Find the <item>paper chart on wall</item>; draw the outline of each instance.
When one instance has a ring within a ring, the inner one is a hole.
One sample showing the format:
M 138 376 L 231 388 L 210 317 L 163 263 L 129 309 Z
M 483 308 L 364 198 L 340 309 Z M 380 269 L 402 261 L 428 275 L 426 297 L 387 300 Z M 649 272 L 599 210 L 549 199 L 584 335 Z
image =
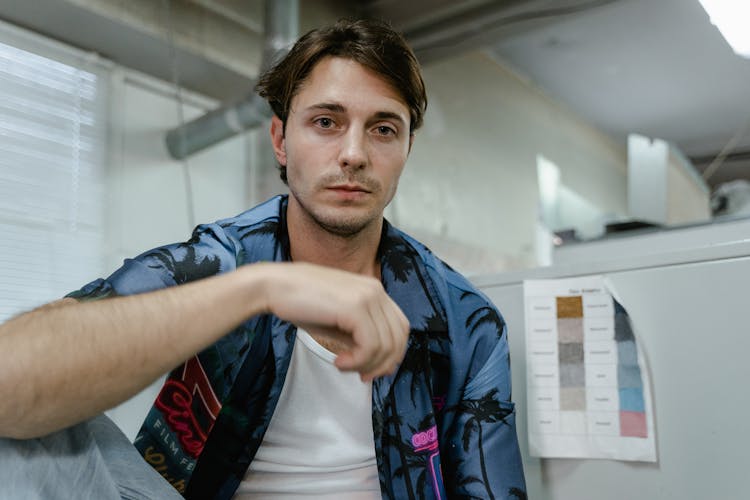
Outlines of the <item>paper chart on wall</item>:
M 656 462 L 653 410 L 647 364 L 626 310 L 613 296 L 602 275 L 577 278 L 552 280 L 529 280 L 524 283 L 527 364 L 527 392 L 529 447 L 531 456 L 573 458 L 603 458 Z

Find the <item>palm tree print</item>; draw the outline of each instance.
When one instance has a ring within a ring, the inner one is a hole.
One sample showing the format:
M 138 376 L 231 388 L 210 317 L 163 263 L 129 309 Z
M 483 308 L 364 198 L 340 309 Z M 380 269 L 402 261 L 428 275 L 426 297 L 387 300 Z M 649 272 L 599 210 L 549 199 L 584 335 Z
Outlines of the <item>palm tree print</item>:
M 495 308 L 490 306 L 482 306 L 474 311 L 467 319 L 465 324 L 470 336 L 483 324 L 487 324 L 494 325 L 497 332 L 498 338 L 502 336 L 504 329 L 505 323 Z M 464 292 L 460 299 L 462 301 L 470 298 L 479 298 L 477 295 L 471 292 Z
M 495 397 L 498 391 L 497 389 L 493 389 L 479 399 L 467 399 L 462 401 L 459 405 L 459 411 L 470 416 L 465 425 L 462 440 L 464 451 L 468 452 L 472 436 L 476 431 L 482 477 L 482 482 L 485 486 L 489 498 L 494 500 L 494 495 L 490 489 L 489 484 L 484 457 L 482 429 L 482 423 L 495 423 L 500 422 L 507 423 L 505 419 L 511 412 L 512 410 L 501 407 L 499 402 Z
M 406 376 L 411 376 L 411 393 L 412 403 L 416 404 L 415 397 L 424 386 L 420 383 L 422 379 L 433 382 L 431 386 L 435 385 L 433 379 L 433 366 L 437 363 L 437 367 L 449 367 L 449 361 L 443 353 L 448 351 L 444 349 L 430 350 L 430 344 L 434 342 L 438 343 L 449 342 L 447 327 L 444 322 L 440 322 L 442 326 L 433 330 L 421 331 L 411 330 L 409 338 L 409 346 L 405 357 L 399 369 Z M 444 391 L 438 390 L 438 395 L 443 395 Z M 438 375 L 442 375 L 438 370 Z
M 177 246 L 176 249 L 185 249 L 185 256 L 180 259 L 176 258 L 172 250 L 166 247 L 158 249 L 144 255 L 144 259 L 152 258 L 158 261 L 170 274 L 173 278 L 176 284 L 183 284 L 190 281 L 204 278 L 218 274 L 220 269 L 220 260 L 218 256 L 206 256 L 199 260 L 196 255 L 195 247 L 184 243 Z M 161 266 L 154 264 L 148 264 L 150 268 L 158 269 Z
M 410 253 L 406 251 L 410 249 L 401 239 L 384 234 L 381 243 L 381 256 L 383 265 L 393 274 L 395 280 L 402 283 L 408 282 L 410 275 L 414 269 L 414 265 Z
M 516 487 L 511 487 L 509 490 L 509 495 L 511 498 L 515 498 L 519 500 L 527 500 L 527 496 L 526 492 Z
M 271 236 L 275 235 L 278 229 L 278 224 L 275 222 L 265 222 L 267 223 L 239 226 L 233 227 L 237 231 L 237 235 L 240 240 L 244 240 L 246 238 L 258 235 L 262 235 Z
M 409 499 L 419 498 L 420 499 L 427 500 L 427 463 L 430 453 L 417 452 L 411 442 L 402 440 L 400 431 L 403 426 L 402 419 L 394 413 L 394 417 L 388 418 L 389 425 L 393 425 L 395 432 L 390 434 L 386 433 L 383 437 L 384 445 L 397 452 L 400 459 L 401 465 L 392 470 L 394 476 L 390 479 L 402 478 L 406 486 Z M 428 416 L 419 424 L 418 429 L 408 425 L 410 434 L 417 434 L 418 430 L 435 426 L 433 416 Z M 416 480 L 416 489 L 412 485 L 412 475 L 413 471 L 419 471 Z
M 409 500 L 414 498 L 414 492 L 406 456 L 412 451 L 410 444 L 405 443 L 401 433 L 402 425 L 400 424 L 401 419 L 398 415 L 397 405 L 394 391 L 391 391 L 389 397 L 392 415 L 394 417 L 387 420 L 390 425 L 387 429 L 393 428 L 393 433 L 387 432 L 384 435 L 384 440 L 391 449 L 395 448 L 399 454 L 400 460 L 402 465 L 394 472 L 394 477 L 403 477 Z
M 69 297 L 85 301 L 102 299 L 116 296 L 118 295 L 109 281 L 103 280 L 98 280 L 78 290 L 67 295 Z

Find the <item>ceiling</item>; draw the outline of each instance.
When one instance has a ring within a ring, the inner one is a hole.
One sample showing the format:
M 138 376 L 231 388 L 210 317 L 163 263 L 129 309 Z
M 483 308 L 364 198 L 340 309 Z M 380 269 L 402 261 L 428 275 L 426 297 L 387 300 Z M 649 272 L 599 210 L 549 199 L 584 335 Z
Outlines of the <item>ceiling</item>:
M 723 151 L 725 158 L 708 180 L 713 186 L 732 178 L 750 178 L 750 61 L 735 55 L 712 25 L 697 0 L 397 0 L 360 0 L 352 3 L 335 0 L 300 0 L 300 17 L 307 26 L 337 11 L 386 18 L 406 35 L 424 65 L 469 50 L 483 49 L 492 57 L 508 66 L 623 145 L 631 132 L 668 140 L 686 154 L 701 172 Z M 128 0 L 36 0 L 32 2 L 0 0 L 0 17 L 88 50 L 94 50 L 122 64 L 171 81 L 171 65 L 164 62 L 171 52 L 164 34 L 164 19 L 174 18 L 174 27 L 181 81 L 185 86 L 226 101 L 240 96 L 250 89 L 257 70 L 259 54 L 248 54 L 246 46 L 256 46 L 261 37 L 263 0 Z
M 750 60 L 735 55 L 696 0 L 621 0 L 494 43 L 490 50 L 493 55 L 517 68 L 552 96 L 564 102 L 579 114 L 621 141 L 631 132 L 664 139 L 673 143 L 688 156 L 699 170 L 703 171 L 726 146 L 725 160 L 707 180 L 714 185 L 736 177 L 750 178 Z

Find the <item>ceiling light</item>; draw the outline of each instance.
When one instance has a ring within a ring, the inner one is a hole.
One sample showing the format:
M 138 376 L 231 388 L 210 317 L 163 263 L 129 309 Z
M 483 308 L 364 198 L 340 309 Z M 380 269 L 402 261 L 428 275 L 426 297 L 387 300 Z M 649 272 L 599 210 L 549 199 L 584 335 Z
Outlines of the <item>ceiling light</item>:
M 711 23 L 716 26 L 736 54 L 746 58 L 750 58 L 750 30 L 747 29 L 750 24 L 750 3 L 742 0 L 698 0 L 709 16 Z

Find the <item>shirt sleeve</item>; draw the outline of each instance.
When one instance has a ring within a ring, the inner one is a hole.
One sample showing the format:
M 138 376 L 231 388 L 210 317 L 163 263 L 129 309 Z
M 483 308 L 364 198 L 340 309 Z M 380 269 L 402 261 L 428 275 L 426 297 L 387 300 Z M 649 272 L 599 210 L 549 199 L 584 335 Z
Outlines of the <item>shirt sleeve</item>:
M 455 470 L 454 485 L 457 497 L 508 499 L 527 499 L 522 461 L 517 438 L 515 420 L 515 408 L 511 398 L 510 364 L 506 324 L 499 318 L 499 322 L 487 321 L 480 325 L 471 335 L 485 335 L 496 340 L 488 356 L 482 356 L 483 364 L 466 385 L 461 399 L 456 409 L 456 414 L 452 429 L 454 446 L 449 461 Z
M 115 296 L 143 293 L 193 281 L 233 270 L 237 267 L 236 248 L 235 242 L 227 236 L 218 224 L 200 225 L 195 230 L 191 239 L 185 242 L 162 246 L 148 251 L 132 259 L 126 259 L 121 267 L 105 279 L 100 278 L 67 295 L 78 300 L 95 300 Z

